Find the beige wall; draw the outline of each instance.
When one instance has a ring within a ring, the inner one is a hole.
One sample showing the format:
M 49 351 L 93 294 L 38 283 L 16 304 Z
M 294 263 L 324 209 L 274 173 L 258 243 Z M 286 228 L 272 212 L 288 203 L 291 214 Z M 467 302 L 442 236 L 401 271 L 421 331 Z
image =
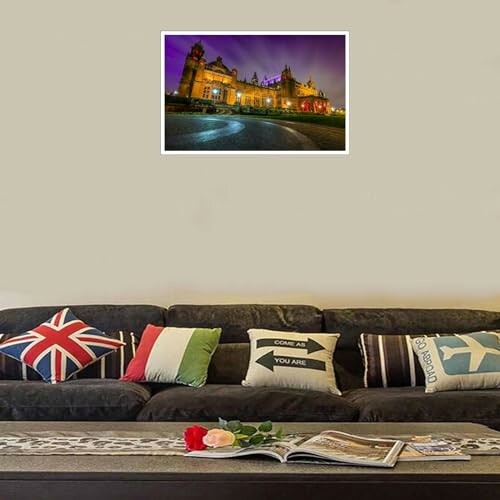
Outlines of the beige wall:
M 500 307 L 500 171 L 499 167 L 500 73 L 499 9 L 497 0 L 477 2 L 450 0 L 382 0 L 313 2 L 309 9 L 322 14 L 305 19 L 302 10 L 288 9 L 284 18 L 280 7 L 259 0 L 240 17 L 233 1 L 223 1 L 193 18 L 193 9 L 174 8 L 172 1 L 9 1 L 0 20 L 1 81 L 0 114 L 1 217 L 0 270 L 0 306 L 85 302 L 139 302 L 165 304 L 176 302 L 304 302 L 324 306 L 371 306 L 392 305 Z M 344 157 L 160 157 L 160 29 L 345 29 L 351 32 L 351 155 Z

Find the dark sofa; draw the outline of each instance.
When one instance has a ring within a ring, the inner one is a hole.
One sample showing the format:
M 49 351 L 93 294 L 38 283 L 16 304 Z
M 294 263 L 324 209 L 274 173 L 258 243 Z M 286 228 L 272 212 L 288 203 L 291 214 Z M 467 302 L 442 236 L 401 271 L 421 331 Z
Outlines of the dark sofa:
M 198 421 L 216 420 L 219 416 L 258 421 L 268 419 L 280 421 L 471 421 L 500 429 L 500 390 L 453 391 L 425 395 L 424 388 L 362 388 L 362 361 L 358 346 L 360 332 L 381 333 L 445 333 L 500 329 L 500 313 L 487 311 L 423 309 L 328 309 L 323 311 L 311 306 L 289 305 L 175 305 L 168 308 L 136 305 L 128 306 L 88 305 L 90 306 L 69 306 L 80 319 L 104 331 L 133 331 L 139 336 L 147 324 L 193 327 L 222 327 L 221 342 L 210 364 L 208 384 L 202 388 L 157 384 L 136 384 L 110 379 L 79 379 L 53 385 L 38 381 L 0 380 L 0 420 L 91 420 Z M 343 392 L 343 397 L 312 391 L 271 388 L 250 388 L 239 385 L 245 374 L 249 356 L 248 336 L 246 332 L 250 327 L 303 332 L 337 332 L 342 334 L 335 354 L 335 366 L 338 383 Z M 62 306 L 11 309 L 0 311 L 0 333 L 21 333 L 41 323 L 60 310 Z

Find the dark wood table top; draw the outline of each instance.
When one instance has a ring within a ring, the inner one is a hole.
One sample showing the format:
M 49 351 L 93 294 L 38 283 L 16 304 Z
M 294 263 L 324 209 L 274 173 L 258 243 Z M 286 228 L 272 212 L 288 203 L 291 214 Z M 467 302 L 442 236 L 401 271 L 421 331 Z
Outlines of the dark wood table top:
M 122 478 L 148 480 L 189 480 L 195 476 L 200 480 L 213 478 L 215 474 L 228 478 L 242 475 L 253 480 L 268 480 L 277 477 L 284 481 L 307 477 L 315 481 L 330 480 L 337 476 L 342 478 L 359 476 L 365 478 L 385 476 L 389 479 L 400 479 L 419 476 L 433 477 L 442 480 L 459 481 L 472 477 L 500 483 L 500 456 L 475 456 L 469 461 L 400 462 L 394 469 L 363 467 L 301 464 L 281 464 L 271 459 L 248 459 L 242 458 L 231 460 L 197 459 L 174 456 L 9 456 L 0 456 L 0 480 L 43 477 L 47 479 L 102 478 L 109 480 Z M 478 424 L 462 423 L 278 423 L 286 432 L 315 433 L 328 429 L 333 429 L 356 434 L 385 436 L 402 435 L 420 435 L 445 433 L 490 434 L 498 437 L 500 433 Z M 44 431 L 130 431 L 139 435 L 157 432 L 180 433 L 191 423 L 93 422 L 0 422 L 0 439 L 2 433 Z M 216 425 L 211 422 L 207 427 Z

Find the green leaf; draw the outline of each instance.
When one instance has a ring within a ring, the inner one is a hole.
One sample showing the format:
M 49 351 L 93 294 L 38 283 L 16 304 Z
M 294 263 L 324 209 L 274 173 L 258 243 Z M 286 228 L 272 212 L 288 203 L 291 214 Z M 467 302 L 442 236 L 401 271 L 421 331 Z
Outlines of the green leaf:
M 228 422 L 227 423 L 227 430 L 228 430 L 234 433 L 239 432 L 242 426 L 241 422 L 238 420 L 233 420 Z
M 249 441 L 251 445 L 258 445 L 262 443 L 264 441 L 265 437 L 261 434 L 256 434 L 251 437 Z
M 246 435 L 246 436 L 250 436 L 254 435 L 257 431 L 257 428 L 253 426 L 249 425 L 243 425 L 239 430 L 240 433 Z
M 282 439 L 283 435 L 283 429 L 281 428 L 276 432 L 275 437 L 278 439 Z
M 239 445 L 243 448 L 249 447 L 250 446 L 250 442 L 246 440 L 241 440 L 239 443 Z
M 270 432 L 272 429 L 273 425 L 271 421 L 265 421 L 259 425 L 258 430 L 261 432 Z
M 228 424 L 227 420 L 223 419 L 224 418 L 219 417 L 218 422 L 219 427 L 222 429 L 226 430 L 227 428 L 227 424 Z

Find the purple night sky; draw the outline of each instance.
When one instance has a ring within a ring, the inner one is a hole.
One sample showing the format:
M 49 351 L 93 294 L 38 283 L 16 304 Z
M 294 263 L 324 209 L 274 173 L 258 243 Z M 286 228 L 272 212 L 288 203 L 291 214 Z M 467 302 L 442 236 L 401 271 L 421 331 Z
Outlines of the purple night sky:
M 250 81 L 255 70 L 260 82 L 265 75 L 269 78 L 280 74 L 286 63 L 291 68 L 293 77 L 305 84 L 311 75 L 318 89 L 323 90 L 334 107 L 345 107 L 345 35 L 198 35 L 165 35 L 165 91 L 171 91 L 177 88 L 181 75 L 186 55 L 194 43 L 201 39 L 204 49 L 207 63 L 214 61 L 219 54 L 223 59 L 223 63 L 231 70 L 235 66 L 238 70 L 238 79 Z

